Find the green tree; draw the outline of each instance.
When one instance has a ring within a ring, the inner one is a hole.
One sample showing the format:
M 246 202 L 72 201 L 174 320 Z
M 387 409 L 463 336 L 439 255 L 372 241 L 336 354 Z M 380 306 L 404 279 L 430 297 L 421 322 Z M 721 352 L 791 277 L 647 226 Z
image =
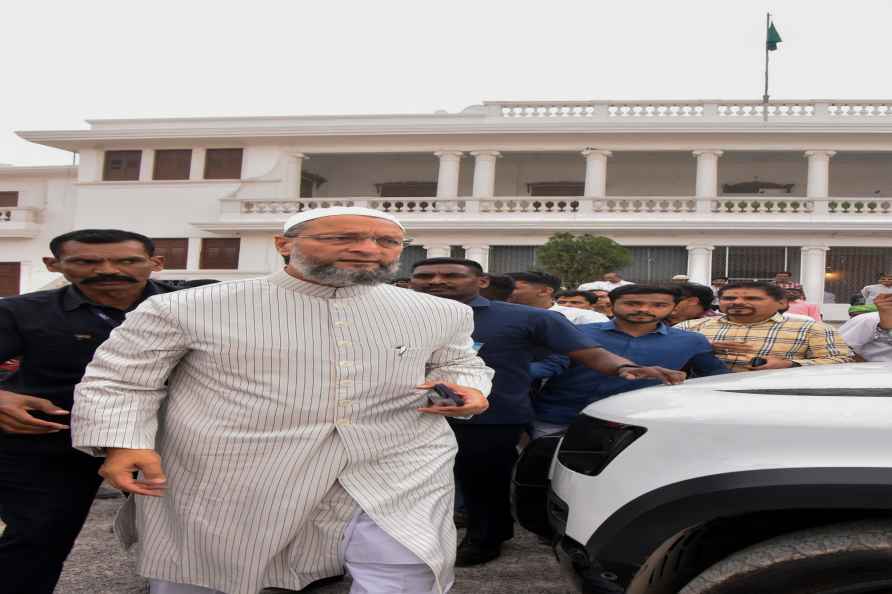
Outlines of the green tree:
M 583 283 L 598 280 L 607 272 L 618 270 L 632 263 L 632 256 L 630 251 L 609 238 L 587 234 L 576 236 L 570 233 L 556 233 L 537 251 L 537 264 L 540 269 L 560 277 L 565 286 L 574 288 Z

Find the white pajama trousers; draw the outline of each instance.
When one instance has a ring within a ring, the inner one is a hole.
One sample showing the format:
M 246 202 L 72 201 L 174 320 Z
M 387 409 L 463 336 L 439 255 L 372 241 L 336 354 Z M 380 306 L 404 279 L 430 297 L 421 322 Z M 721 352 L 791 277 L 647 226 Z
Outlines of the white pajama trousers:
M 350 521 L 344 532 L 344 555 L 347 569 L 354 580 L 349 594 L 436 594 L 436 581 L 432 570 L 415 555 L 375 524 L 371 518 L 359 509 Z M 150 579 L 150 594 L 227 594 L 220 591 L 198 586 L 154 579 Z M 452 584 L 447 584 L 445 592 L 449 591 Z

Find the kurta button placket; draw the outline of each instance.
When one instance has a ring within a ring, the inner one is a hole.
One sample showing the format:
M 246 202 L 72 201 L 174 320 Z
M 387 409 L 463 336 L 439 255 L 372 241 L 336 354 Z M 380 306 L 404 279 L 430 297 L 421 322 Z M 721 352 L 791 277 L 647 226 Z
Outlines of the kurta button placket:
M 351 396 L 354 386 L 354 381 L 348 378 L 357 371 L 354 362 L 355 354 L 351 352 L 353 344 L 346 332 L 345 327 L 350 325 L 345 316 L 349 313 L 345 311 L 346 303 L 338 300 L 329 300 L 331 318 L 334 326 L 337 363 L 337 369 L 338 379 L 336 387 L 336 395 L 335 427 L 344 428 L 351 426 L 353 413 Z

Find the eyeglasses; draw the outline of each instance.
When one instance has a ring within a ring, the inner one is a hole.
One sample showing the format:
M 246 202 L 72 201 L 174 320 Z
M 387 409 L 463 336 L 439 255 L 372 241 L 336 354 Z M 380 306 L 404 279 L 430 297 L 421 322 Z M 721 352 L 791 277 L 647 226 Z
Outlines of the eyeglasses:
M 299 238 L 312 239 L 328 245 L 339 246 L 361 243 L 367 240 L 372 240 L 380 247 L 388 249 L 394 249 L 400 247 L 405 247 L 411 244 L 413 239 L 409 238 L 401 239 L 397 239 L 392 237 L 355 234 L 310 235 L 286 235 L 285 236 L 291 238 Z

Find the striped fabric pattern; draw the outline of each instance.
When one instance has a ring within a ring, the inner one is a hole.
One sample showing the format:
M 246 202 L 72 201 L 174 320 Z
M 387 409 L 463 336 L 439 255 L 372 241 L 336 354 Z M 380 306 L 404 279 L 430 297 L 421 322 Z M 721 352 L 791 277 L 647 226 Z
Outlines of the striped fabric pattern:
M 732 322 L 724 316 L 696 319 L 679 323 L 674 327 L 702 333 L 711 341 L 745 341 L 754 351 L 749 354 L 716 353 L 717 357 L 727 364 L 733 372 L 749 371 L 746 367 L 753 357 L 776 356 L 792 360 L 804 366 L 809 365 L 848 363 L 854 360 L 853 352 L 833 327 L 817 321 L 785 319 L 780 313 L 756 324 L 743 324 Z
M 117 522 L 118 532 L 127 545 L 139 538 L 139 572 L 145 576 L 208 587 L 232 594 L 255 594 L 263 587 L 302 588 L 315 579 L 342 573 L 341 535 L 357 504 L 383 529 L 432 567 L 441 588 L 451 582 L 455 550 L 452 467 L 457 445 L 445 419 L 416 412 L 426 399 L 415 386 L 427 379 L 447 381 L 489 392 L 492 373 L 473 351 L 473 310 L 462 304 L 386 285 L 331 288 L 303 282 L 282 271 L 263 278 L 210 285 L 151 298 L 136 309 L 97 352 L 75 394 L 72 429 L 74 446 L 92 453 L 106 447 L 157 449 L 170 484 L 164 498 L 131 497 Z

